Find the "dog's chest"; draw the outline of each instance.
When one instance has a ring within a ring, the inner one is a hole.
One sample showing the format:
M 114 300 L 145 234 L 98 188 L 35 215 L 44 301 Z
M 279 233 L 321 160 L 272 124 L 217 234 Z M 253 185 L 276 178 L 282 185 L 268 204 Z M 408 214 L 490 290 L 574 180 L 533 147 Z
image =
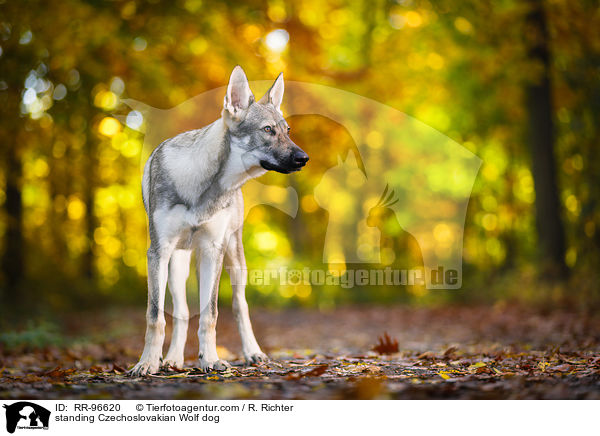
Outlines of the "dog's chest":
M 190 215 L 194 217 L 195 226 L 200 226 L 204 223 L 212 219 L 217 212 L 232 205 L 234 191 L 223 191 L 220 189 L 215 187 L 215 188 L 209 188 L 208 192 L 205 192 L 198 202 L 189 206 L 188 208 Z M 214 189 L 216 192 L 209 192 Z
M 164 163 L 177 194 L 181 198 L 189 205 L 194 205 L 200 202 L 206 191 L 216 191 L 212 187 L 219 177 L 219 173 L 223 163 L 222 151 L 216 155 L 205 152 L 199 152 L 195 149 L 179 149 L 173 148 L 165 150 Z

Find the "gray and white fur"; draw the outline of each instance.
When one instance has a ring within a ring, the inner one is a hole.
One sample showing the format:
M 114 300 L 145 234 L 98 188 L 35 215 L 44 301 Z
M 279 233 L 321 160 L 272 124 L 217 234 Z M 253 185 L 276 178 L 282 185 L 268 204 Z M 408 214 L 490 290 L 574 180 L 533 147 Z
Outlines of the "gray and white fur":
M 198 333 L 200 367 L 205 371 L 226 369 L 230 364 L 218 357 L 216 345 L 217 298 L 222 267 L 226 267 L 231 277 L 233 292 L 233 312 L 240 333 L 244 358 L 249 363 L 258 363 L 267 359 L 255 339 L 245 298 L 246 266 L 242 243 L 243 205 L 241 186 L 248 180 L 271 170 L 286 173 L 300 170 L 308 160 L 308 155 L 289 139 L 289 127 L 280 110 L 284 89 L 283 77 L 281 73 L 264 97 L 256 103 L 242 67 L 236 66 L 230 77 L 221 118 L 201 129 L 185 132 L 165 141 L 156 148 L 145 165 L 142 183 L 144 205 L 149 219 L 150 247 L 147 252 L 148 268 L 148 304 L 146 316 L 147 323 L 144 349 L 140 360 L 130 371 L 130 375 L 141 376 L 156 372 L 162 367 L 183 367 L 189 312 L 186 299 L 186 281 L 189 273 L 192 250 L 196 250 L 200 303 L 200 317 Z M 167 282 L 173 299 L 173 328 L 171 344 L 165 358 L 161 360 L 165 331 L 164 302 Z

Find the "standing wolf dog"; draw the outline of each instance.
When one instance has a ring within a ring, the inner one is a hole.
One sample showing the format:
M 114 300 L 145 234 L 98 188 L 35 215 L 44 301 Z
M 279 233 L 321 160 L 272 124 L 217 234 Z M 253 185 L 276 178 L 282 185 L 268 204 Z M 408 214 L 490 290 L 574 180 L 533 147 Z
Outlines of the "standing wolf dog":
M 140 360 L 130 371 L 130 375 L 139 376 L 157 372 L 160 368 L 165 331 L 164 303 L 167 281 L 172 296 L 173 306 L 173 328 L 171 344 L 161 366 L 182 368 L 189 316 L 186 298 L 186 283 L 192 250 L 196 248 L 200 304 L 200 317 L 198 333 L 200 367 L 205 371 L 226 369 L 230 364 L 218 357 L 216 346 L 217 299 L 221 272 L 224 263 L 231 277 L 233 292 L 233 311 L 241 338 L 243 355 L 247 363 L 257 363 L 267 359 L 255 339 L 245 298 L 246 266 L 242 243 L 243 201 L 241 186 L 248 180 L 271 170 L 287 174 L 301 169 L 310 157 L 289 139 L 289 127 L 280 110 L 284 89 L 283 75 L 279 75 L 265 96 L 256 103 L 243 69 L 236 65 L 230 77 L 221 118 L 204 128 L 183 133 L 165 141 L 156 148 L 145 165 L 142 183 L 143 201 L 149 220 L 150 247 L 147 254 L 148 268 L 148 300 L 145 346 Z

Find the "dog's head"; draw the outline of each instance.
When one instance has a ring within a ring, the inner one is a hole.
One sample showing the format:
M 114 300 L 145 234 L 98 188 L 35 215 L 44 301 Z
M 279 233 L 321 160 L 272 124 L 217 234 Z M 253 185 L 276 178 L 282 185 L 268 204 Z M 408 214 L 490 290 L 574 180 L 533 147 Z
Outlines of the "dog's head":
M 231 146 L 239 149 L 244 155 L 244 161 L 251 166 L 259 166 L 267 170 L 272 170 L 282 173 L 288 173 L 300 170 L 305 165 L 309 159 L 308 155 L 289 138 L 289 127 L 280 110 L 284 89 L 283 73 L 279 75 L 267 93 L 257 102 L 249 87 L 247 78 L 241 66 L 236 66 L 231 75 L 224 101 L 223 118 L 231 136 Z

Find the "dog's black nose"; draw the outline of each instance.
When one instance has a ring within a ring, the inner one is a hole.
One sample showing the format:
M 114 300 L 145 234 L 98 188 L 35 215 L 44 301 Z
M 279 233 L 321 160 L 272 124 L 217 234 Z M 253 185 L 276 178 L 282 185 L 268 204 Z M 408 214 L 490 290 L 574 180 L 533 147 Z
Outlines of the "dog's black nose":
M 308 161 L 309 160 L 309 156 L 303 151 L 298 151 L 294 153 L 293 160 L 296 165 L 301 166 L 305 165 Z

